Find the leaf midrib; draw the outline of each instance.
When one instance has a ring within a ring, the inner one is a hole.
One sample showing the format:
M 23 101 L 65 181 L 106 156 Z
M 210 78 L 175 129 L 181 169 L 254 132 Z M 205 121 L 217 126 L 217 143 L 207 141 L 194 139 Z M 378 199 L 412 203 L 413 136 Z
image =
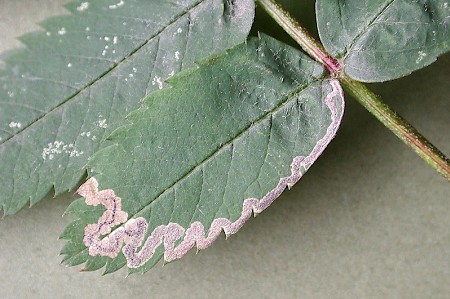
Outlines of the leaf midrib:
M 258 125 L 269 116 L 273 115 L 277 111 L 283 108 L 287 104 L 291 102 L 292 98 L 300 93 L 310 86 L 325 79 L 324 75 L 323 75 L 307 83 L 301 85 L 293 91 L 288 94 L 282 102 L 278 105 L 264 114 L 255 121 L 245 128 L 239 132 L 227 142 L 223 144 L 212 153 L 196 165 L 189 170 L 172 184 L 163 190 L 155 196 L 153 200 L 135 212 L 129 215 L 129 220 L 135 216 L 154 203 L 159 199 L 167 192 L 185 180 L 198 169 L 200 169 L 213 158 L 218 155 L 226 148 L 234 142 L 240 138 L 247 132 L 253 128 Z M 87 250 L 85 247 L 83 250 L 71 256 L 68 260 L 76 257 Z M 109 235 L 124 225 L 122 224 L 103 237 L 103 238 Z M 116 147 L 117 145 L 111 145 Z
M 353 48 L 361 36 L 362 36 L 367 33 L 367 32 L 374 23 L 383 15 L 396 0 L 389 0 L 380 10 L 380 11 L 376 13 L 366 26 L 357 34 L 348 47 L 346 47 L 345 53 L 343 56 L 342 60 L 346 60 L 349 54 L 352 52 Z
M 95 84 L 112 72 L 125 62 L 137 52 L 151 42 L 160 35 L 170 26 L 189 13 L 203 3 L 210 0 L 200 0 L 189 7 L 183 12 L 177 15 L 164 26 L 163 28 L 147 39 L 140 45 L 133 50 L 128 54 L 99 76 L 87 84 L 82 88 L 75 93 L 59 103 L 55 106 L 37 118 L 32 122 L 25 126 L 14 134 L 6 138 L 0 142 L 0 146 L 6 146 L 6 142 L 7 143 L 23 133 L 28 129 L 39 122 L 53 112 L 70 102 L 83 92 L 91 88 Z

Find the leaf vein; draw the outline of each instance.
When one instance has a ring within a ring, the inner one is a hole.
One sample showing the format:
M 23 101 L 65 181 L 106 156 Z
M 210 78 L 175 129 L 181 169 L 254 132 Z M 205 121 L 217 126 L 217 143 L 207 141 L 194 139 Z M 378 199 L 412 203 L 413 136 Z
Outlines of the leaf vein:
M 357 33 L 357 35 L 353 39 L 349 46 L 346 47 L 346 50 L 343 56 L 343 60 L 347 59 L 346 58 L 352 50 L 355 45 L 360 37 L 366 33 L 373 24 L 374 23 L 383 15 L 396 0 L 388 0 L 385 5 L 381 7 L 381 8 L 373 17 L 361 31 Z

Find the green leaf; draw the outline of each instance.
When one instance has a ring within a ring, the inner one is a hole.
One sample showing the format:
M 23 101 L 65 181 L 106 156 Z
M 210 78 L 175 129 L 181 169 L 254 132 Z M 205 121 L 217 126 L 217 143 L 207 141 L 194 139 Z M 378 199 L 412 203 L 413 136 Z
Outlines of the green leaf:
M 326 79 L 324 68 L 298 51 L 268 37 L 250 39 L 248 43 L 237 47 L 225 55 L 201 63 L 198 69 L 180 73 L 169 80 L 170 87 L 150 94 L 144 102 L 148 105 L 129 115 L 130 124 L 115 131 L 111 138 L 115 144 L 96 153 L 89 163 L 93 177 L 80 187 L 79 192 L 87 200 L 79 199 L 69 207 L 68 212 L 78 218 L 65 232 L 61 238 L 67 239 L 64 262 L 72 266 L 86 260 L 86 270 L 94 270 L 105 264 L 108 274 L 127 264 L 136 271 L 148 271 L 165 253 L 165 261 L 178 259 L 197 243 L 199 250 L 208 247 L 219 235 L 223 228 L 227 235 L 234 234 L 253 213 L 260 213 L 272 203 L 284 189 L 295 184 L 322 152 L 334 136 L 341 120 L 344 106 L 342 91 L 336 79 Z M 135 252 L 145 235 L 146 242 L 139 254 Z M 123 250 L 127 256 L 120 252 L 123 240 L 127 244 Z M 203 228 L 210 232 L 205 240 Z M 99 220 L 104 210 L 100 203 L 108 209 Z M 101 189 L 108 189 L 98 192 L 97 181 Z M 164 246 L 158 246 L 164 237 Z M 126 221 L 125 225 L 113 227 Z M 89 245 L 89 251 L 83 244 Z
M 434 62 L 438 56 L 450 50 L 450 1 L 446 0 L 373 0 L 369 1 L 353 0 L 317 0 L 316 5 L 318 28 L 322 43 L 330 54 L 342 60 L 345 66 L 345 72 L 354 79 L 366 82 L 381 82 L 405 76 Z
M 165 85 L 164 80 L 182 69 L 192 67 L 194 61 L 242 43 L 248 35 L 254 16 L 254 0 L 219 0 L 151 1 L 143 0 L 113 1 L 100 0 L 88 2 L 79 1 L 69 5 L 70 15 L 47 20 L 42 25 L 45 31 L 27 35 L 21 38 L 27 49 L 10 54 L 5 58 L 6 66 L 0 73 L 0 191 L 0 205 L 6 215 L 15 213 L 30 201 L 33 205 L 54 188 L 57 195 L 72 188 L 78 183 L 85 173 L 84 167 L 89 156 L 105 145 L 104 138 L 123 123 L 123 117 L 140 106 L 139 101 L 150 91 L 161 88 Z

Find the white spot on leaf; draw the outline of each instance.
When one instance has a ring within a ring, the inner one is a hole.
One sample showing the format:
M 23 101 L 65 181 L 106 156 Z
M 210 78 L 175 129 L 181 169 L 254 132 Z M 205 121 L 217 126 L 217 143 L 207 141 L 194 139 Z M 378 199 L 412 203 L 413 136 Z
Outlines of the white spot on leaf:
M 163 88 L 163 84 L 161 78 L 157 76 L 155 76 L 152 81 L 152 85 L 156 85 L 157 84 L 159 89 L 162 89 Z
M 87 10 L 89 6 L 89 3 L 87 2 L 83 2 L 77 7 L 77 11 L 81 11 L 80 12 Z
M 87 132 L 81 132 L 80 135 L 82 137 L 90 137 L 91 136 L 91 132 L 89 131 Z
M 10 128 L 21 128 L 22 124 L 19 122 L 10 122 L 9 125 Z
M 47 147 L 44 148 L 42 152 L 42 156 L 43 160 L 53 160 L 57 155 L 66 154 L 70 156 L 68 157 L 78 157 L 84 154 L 84 152 L 82 151 L 77 150 L 73 144 L 65 144 L 64 142 L 60 141 L 55 141 L 52 143 L 48 143 Z
M 126 3 L 122 0 L 120 0 L 117 4 L 109 5 L 109 9 L 116 9 L 124 5 Z
M 428 55 L 425 52 L 421 51 L 419 51 L 418 54 L 418 56 L 416 60 L 416 64 L 418 64 Z
M 63 27 L 59 29 L 58 34 L 61 35 L 65 35 L 67 33 L 65 27 Z
M 101 119 L 103 120 L 98 120 L 96 123 L 97 126 L 101 128 L 106 129 L 108 125 L 106 122 L 106 119 Z
M 177 36 L 175 35 L 180 34 L 183 32 L 182 28 L 179 27 L 173 34 L 173 36 Z

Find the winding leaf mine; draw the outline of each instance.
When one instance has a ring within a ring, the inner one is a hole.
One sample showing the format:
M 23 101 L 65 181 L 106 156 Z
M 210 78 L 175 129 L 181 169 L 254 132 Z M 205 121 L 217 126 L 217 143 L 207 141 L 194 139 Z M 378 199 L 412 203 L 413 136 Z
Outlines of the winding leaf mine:
M 218 238 L 222 231 L 228 236 L 237 233 L 252 215 L 258 214 L 265 210 L 287 187 L 289 188 L 299 181 L 303 174 L 301 169 L 308 169 L 321 154 L 334 137 L 341 121 L 343 110 L 335 106 L 337 101 L 344 105 L 342 90 L 337 80 L 329 80 L 333 90 L 325 97 L 325 102 L 331 114 L 331 123 L 327 129 L 325 136 L 318 141 L 308 156 L 296 156 L 291 163 L 291 175 L 281 178 L 277 186 L 260 199 L 254 198 L 248 198 L 244 200 L 240 217 L 233 222 L 226 218 L 217 218 L 213 220 L 207 234 L 205 234 L 205 227 L 200 221 L 194 221 L 187 230 L 177 223 L 171 223 L 156 227 L 144 242 L 149 226 L 147 221 L 144 217 L 133 218 L 127 221 L 128 214 L 122 210 L 121 198 L 116 195 L 112 189 L 98 191 L 98 183 L 95 178 L 91 178 L 78 189 L 77 193 L 85 198 L 86 204 L 95 206 L 101 204 L 107 208 L 96 224 L 90 224 L 85 227 L 83 242 L 89 249 L 89 254 L 93 256 L 99 255 L 114 258 L 118 255 L 121 249 L 126 259 L 128 268 L 139 268 L 152 258 L 157 247 L 163 244 L 164 248 L 164 260 L 168 262 L 181 258 L 191 249 L 196 246 L 198 250 L 206 249 Z M 111 233 L 113 227 L 123 223 L 125 224 Z M 102 239 L 101 235 L 110 234 Z M 181 242 L 175 245 L 182 238 Z
M 60 236 L 68 241 L 62 251 L 65 264 L 76 265 L 86 262 L 85 270 L 94 270 L 106 266 L 105 272 L 110 273 L 126 265 L 141 272 L 147 271 L 163 258 L 168 261 L 179 258 L 196 245 L 200 250 L 208 247 L 223 231 L 228 235 L 235 234 L 252 215 L 263 211 L 287 188 L 295 184 L 317 158 L 334 136 L 341 120 L 344 107 L 342 91 L 336 79 L 329 79 L 325 68 L 299 51 L 262 34 L 259 38 L 253 38 L 221 55 L 201 62 L 197 68 L 177 74 L 167 82 L 170 87 L 151 93 L 144 101 L 144 106 L 128 116 L 129 125 L 117 129 L 109 138 L 114 144 L 99 151 L 89 161 L 90 176 L 95 178 L 105 193 L 97 193 L 97 185 L 93 178 L 81 188 L 79 193 L 88 198 L 75 201 L 67 211 L 77 218 Z M 102 203 L 107 205 L 106 213 L 102 208 Z M 108 197 L 115 200 L 107 204 Z

